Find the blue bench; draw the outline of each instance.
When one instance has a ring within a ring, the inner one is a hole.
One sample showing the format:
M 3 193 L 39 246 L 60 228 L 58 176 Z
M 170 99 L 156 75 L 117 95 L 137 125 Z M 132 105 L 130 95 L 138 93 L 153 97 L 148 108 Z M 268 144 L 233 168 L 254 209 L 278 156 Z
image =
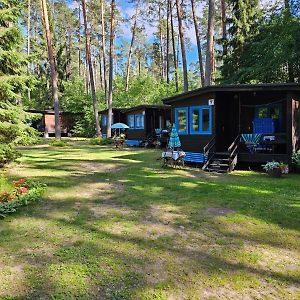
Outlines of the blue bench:
M 203 153 L 191 152 L 185 152 L 186 154 L 185 158 L 184 156 L 184 161 L 186 162 L 201 163 L 201 164 L 206 162 L 207 160 L 207 155 L 206 157 Z
M 140 146 L 143 141 L 139 140 L 126 140 L 125 142 L 127 146 L 133 146 L 131 147 L 136 146 Z

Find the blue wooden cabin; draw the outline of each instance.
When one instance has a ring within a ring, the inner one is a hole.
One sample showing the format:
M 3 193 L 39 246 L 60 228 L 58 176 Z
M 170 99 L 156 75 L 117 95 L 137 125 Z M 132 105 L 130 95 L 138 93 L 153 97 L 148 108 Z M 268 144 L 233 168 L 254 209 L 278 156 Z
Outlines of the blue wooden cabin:
M 167 98 L 164 103 L 172 106 L 172 120 L 176 125 L 182 145 L 182 149 L 187 153 L 186 161 L 203 165 L 204 170 L 226 172 L 233 170 L 239 162 L 248 164 L 257 163 L 261 164 L 273 160 L 285 162 L 290 162 L 291 153 L 300 147 L 300 84 L 259 84 L 257 85 L 221 85 L 202 88 Z

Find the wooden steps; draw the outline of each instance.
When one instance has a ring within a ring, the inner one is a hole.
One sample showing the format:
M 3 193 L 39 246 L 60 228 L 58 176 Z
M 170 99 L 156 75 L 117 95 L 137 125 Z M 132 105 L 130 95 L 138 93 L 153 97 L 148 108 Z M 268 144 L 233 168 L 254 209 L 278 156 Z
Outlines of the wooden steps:
M 231 171 L 231 169 L 232 159 L 228 156 L 230 156 L 230 153 L 226 152 L 216 152 L 212 157 L 209 163 L 205 166 L 204 171 L 220 173 L 227 173 Z

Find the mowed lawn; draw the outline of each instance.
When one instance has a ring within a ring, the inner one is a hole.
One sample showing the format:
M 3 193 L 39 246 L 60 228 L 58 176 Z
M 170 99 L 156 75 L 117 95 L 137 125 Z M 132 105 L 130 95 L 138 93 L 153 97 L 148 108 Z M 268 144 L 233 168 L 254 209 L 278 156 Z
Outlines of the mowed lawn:
M 300 175 L 288 175 L 281 179 L 268 178 L 265 174 L 246 171 L 237 171 L 227 175 L 209 174 L 196 169 L 163 169 L 159 160 L 160 151 L 134 149 L 119 151 L 103 146 L 91 146 L 86 142 L 72 141 L 67 147 L 58 148 L 41 145 L 22 149 L 21 164 L 12 166 L 7 170 L 12 179 L 29 178 L 45 183 L 49 186 L 43 199 L 0 221 L 0 299 L 300 299 Z

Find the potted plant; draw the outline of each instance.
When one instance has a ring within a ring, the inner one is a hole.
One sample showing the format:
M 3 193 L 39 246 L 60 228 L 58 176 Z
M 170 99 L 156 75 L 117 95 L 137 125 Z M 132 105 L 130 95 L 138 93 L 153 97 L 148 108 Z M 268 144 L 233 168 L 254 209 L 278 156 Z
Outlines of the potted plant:
M 280 166 L 282 174 L 288 174 L 289 172 L 289 165 L 285 163 L 281 162 L 280 161 Z
M 277 178 L 281 177 L 282 173 L 281 167 L 279 162 L 271 161 L 273 162 L 267 162 L 264 166 L 263 164 L 263 169 L 266 171 L 269 176 Z
M 296 172 L 300 172 L 300 150 L 293 152 L 291 159 L 292 157 L 292 163 L 294 167 Z

